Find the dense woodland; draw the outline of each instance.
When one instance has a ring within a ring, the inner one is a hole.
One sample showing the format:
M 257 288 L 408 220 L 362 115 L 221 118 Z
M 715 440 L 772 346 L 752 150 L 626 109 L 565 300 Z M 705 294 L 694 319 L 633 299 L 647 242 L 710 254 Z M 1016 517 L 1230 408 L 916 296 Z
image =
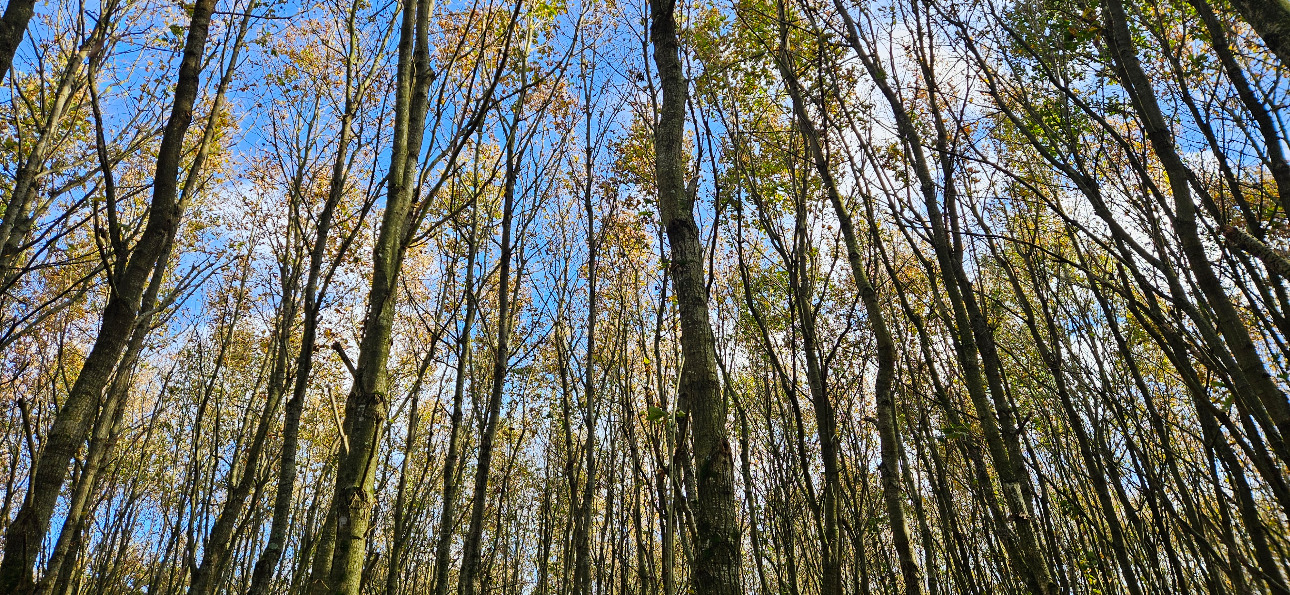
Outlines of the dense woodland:
M 0 593 L 35 594 L 733 595 L 1290 593 L 1290 5 L 1282 0 L 666 0 L 7 0 L 0 36 Z

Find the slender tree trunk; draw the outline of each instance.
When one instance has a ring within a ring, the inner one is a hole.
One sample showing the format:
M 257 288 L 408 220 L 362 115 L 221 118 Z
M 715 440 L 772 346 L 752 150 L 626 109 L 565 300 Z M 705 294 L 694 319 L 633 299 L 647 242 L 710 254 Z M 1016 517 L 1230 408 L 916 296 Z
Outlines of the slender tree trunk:
M 1059 326 L 1051 309 L 1046 287 L 1047 281 L 1040 281 L 1045 276 L 1026 253 L 1021 255 L 1028 267 L 1031 282 L 1047 336 L 1051 339 L 1051 348 L 1039 326 L 1040 321 L 1013 268 L 1004 255 L 996 252 L 994 256 L 1006 273 L 1013 287 L 1015 295 L 1041 361 L 1048 367 L 1058 397 L 1074 435 L 1083 464 L 1090 477 L 1110 535 L 1112 548 L 1121 571 L 1121 580 L 1131 595 L 1142 595 L 1142 589 L 1126 548 L 1124 531 L 1119 515 L 1112 502 L 1106 476 L 1092 446 L 1092 442 L 1072 399 L 1059 340 Z
M 881 458 L 880 474 L 884 497 L 907 595 L 919 595 L 922 591 L 921 573 L 911 545 L 901 485 L 900 447 L 897 437 L 896 421 L 897 413 L 893 396 L 893 381 L 898 357 L 893 337 L 886 323 L 877 292 L 868 278 L 851 214 L 846 207 L 820 142 L 820 136 L 804 105 L 804 96 L 788 51 L 785 31 L 782 35 L 776 61 L 791 99 L 797 124 L 839 224 L 847 251 L 847 260 L 876 342 L 877 366 L 875 394 Z M 826 394 L 816 398 L 817 424 L 820 432 L 821 448 L 825 456 L 826 490 L 826 505 L 832 493 L 839 492 L 836 421 Z M 836 561 L 825 560 L 824 592 L 840 594 L 842 590 L 840 564 Z M 826 541 L 837 542 L 836 518 L 826 523 Z M 785 27 L 783 5 L 780 1 L 781 27 Z M 830 569 L 836 574 L 830 579 Z M 836 510 L 830 510 L 829 514 L 836 515 Z
M 506 166 L 503 194 L 495 350 L 489 399 L 485 409 L 485 423 L 479 444 L 470 521 L 462 550 L 462 562 L 459 583 L 461 595 L 475 595 L 480 592 L 483 568 L 482 551 L 483 514 L 488 500 L 488 488 L 495 439 L 498 427 L 510 356 L 511 317 L 511 273 L 514 248 L 512 236 L 516 179 L 518 172 L 518 159 L 522 159 L 523 151 L 517 152 L 515 146 L 520 119 L 517 114 L 511 122 L 511 129 L 507 132 L 505 152 Z M 523 93 L 518 104 L 522 105 Z
M 840 1 L 834 3 L 846 24 L 846 38 L 891 109 L 896 121 L 896 127 L 912 157 L 909 161 L 916 176 L 931 227 L 930 236 L 945 291 L 953 309 L 957 355 L 979 423 L 1001 484 L 1003 499 L 1007 506 L 1015 539 L 1005 539 L 1015 566 L 1032 590 L 1044 595 L 1053 595 L 1058 589 L 1035 528 L 1031 503 L 1029 478 L 1022 455 L 1015 417 L 1004 389 L 992 332 L 973 294 L 974 289 L 963 269 L 961 243 L 956 216 L 957 202 L 953 173 L 953 157 L 945 143 L 947 139 L 933 87 L 929 103 L 937 128 L 937 144 L 941 153 L 942 189 L 949 214 L 942 212 L 930 164 L 923 150 L 922 139 L 907 109 L 873 55 L 861 39 L 858 28 Z M 922 66 L 927 85 L 935 86 L 932 67 L 923 62 Z
M 1177 152 L 1170 129 L 1157 101 L 1155 92 L 1138 59 L 1127 24 L 1127 17 L 1121 0 L 1108 0 L 1104 7 L 1106 22 L 1106 39 L 1121 78 L 1139 116 L 1146 134 L 1167 175 L 1174 202 L 1174 228 L 1178 236 L 1180 246 L 1190 265 L 1198 287 L 1213 311 L 1213 318 L 1237 365 L 1231 372 L 1238 382 L 1247 383 L 1259 402 L 1268 412 L 1275 427 L 1265 430 L 1285 436 L 1290 435 L 1290 403 L 1273 380 L 1264 363 L 1246 325 L 1215 272 L 1199 233 L 1196 209 L 1191 192 L 1191 173 Z
M 290 331 L 295 320 L 297 292 L 295 274 L 283 274 L 282 304 L 273 339 L 273 362 L 266 401 L 250 446 L 248 447 L 241 477 L 227 496 L 203 548 L 203 558 L 190 580 L 189 595 L 206 595 L 212 592 L 227 561 L 228 550 L 232 545 L 246 501 L 251 495 L 256 485 L 260 461 L 269 432 L 272 416 L 286 387 Z M 229 64 L 220 81 L 213 107 L 215 115 L 221 109 L 222 101 L 235 69 L 242 44 L 248 31 L 253 13 L 249 9 L 243 17 L 230 54 Z M 201 160 L 209 149 L 214 127 L 208 124 Z M 196 178 L 190 175 L 185 188 L 185 197 L 189 194 Z
M 280 457 L 276 491 L 267 545 L 256 561 L 248 594 L 263 595 L 267 592 L 286 545 L 295 486 L 300 426 L 300 422 L 312 372 L 321 304 L 325 292 L 319 289 L 328 240 L 335 211 L 343 197 L 347 180 L 353 120 L 362 96 L 364 84 L 354 89 L 356 40 L 353 27 L 356 9 L 352 9 L 347 23 L 350 34 L 349 54 L 346 64 L 346 93 L 344 110 L 340 119 L 336 153 L 329 183 L 327 198 L 318 216 L 303 295 L 303 309 L 304 317 L 299 350 L 296 357 L 291 398 L 285 404 L 282 451 Z
M 478 209 L 472 209 L 467 242 L 468 250 L 465 281 L 463 289 L 466 308 L 460 334 L 457 340 L 457 364 L 447 450 L 443 465 L 441 507 L 435 542 L 435 556 L 432 582 L 434 595 L 445 595 L 448 591 L 448 573 L 450 564 L 451 546 L 460 479 L 457 474 L 461 447 L 461 428 L 463 419 L 463 403 L 467 379 L 470 375 L 471 353 L 474 321 L 478 307 L 478 297 L 475 286 L 475 272 L 477 251 Z
M 437 327 L 428 341 L 429 347 L 420 364 L 416 378 L 410 390 L 411 400 L 405 444 L 393 512 L 393 530 L 387 563 L 387 571 L 385 589 L 386 595 L 397 595 L 399 586 L 403 578 L 404 565 L 412 532 L 409 519 L 410 507 L 408 500 L 408 492 L 416 488 L 408 486 L 408 475 L 412 454 L 419 436 L 421 415 L 419 411 L 420 397 L 424 379 L 431 365 L 434 361 L 443 327 Z M 436 314 L 436 324 L 438 321 L 440 312 Z
M 33 224 L 39 214 L 32 210 L 38 194 L 38 181 L 46 171 L 47 161 L 57 145 L 61 126 L 75 95 L 86 85 L 94 82 L 82 77 L 81 70 L 88 57 L 91 62 L 91 71 L 103 58 L 105 39 L 111 29 L 116 5 L 109 3 L 104 6 L 103 13 L 78 50 L 68 57 L 58 79 L 56 88 L 35 141 L 29 152 L 19 158 L 20 164 L 14 176 L 10 193 L 0 221 L 0 287 L 7 291 L 24 271 L 18 265 Z M 10 12 L 23 0 L 14 0 L 0 21 L 0 82 L 9 63 L 4 57 L 6 28 Z M 114 213 L 114 205 L 109 205 L 109 214 Z M 117 258 L 124 258 L 126 254 L 118 254 Z M 12 59 L 12 51 L 7 55 Z
M 65 575 L 77 556 L 76 549 L 83 545 L 83 534 L 84 522 L 90 511 L 90 500 L 98 483 L 98 477 L 105 459 L 110 453 L 113 440 L 119 428 L 135 366 L 143 341 L 149 329 L 150 317 L 142 317 L 134 331 L 116 376 L 109 390 L 109 396 L 95 424 L 89 443 L 80 477 L 75 481 L 68 507 L 68 511 L 54 548 L 49 557 L 44 575 L 37 585 L 37 594 L 63 593 L 56 583 L 65 582 Z M 145 297 L 145 307 L 149 307 L 150 300 Z
M 583 416 L 587 434 L 584 444 L 583 487 L 574 527 L 575 577 L 575 595 L 590 595 L 591 559 L 589 539 L 596 475 L 596 400 L 595 365 L 597 302 L 597 252 L 599 242 L 596 235 L 595 214 L 593 203 L 594 148 L 592 144 L 590 99 L 590 90 L 584 94 L 585 109 L 583 115 L 585 120 L 583 204 L 587 227 L 586 235 L 587 255 L 586 265 L 588 284 L 587 288 L 586 351 L 584 362 Z

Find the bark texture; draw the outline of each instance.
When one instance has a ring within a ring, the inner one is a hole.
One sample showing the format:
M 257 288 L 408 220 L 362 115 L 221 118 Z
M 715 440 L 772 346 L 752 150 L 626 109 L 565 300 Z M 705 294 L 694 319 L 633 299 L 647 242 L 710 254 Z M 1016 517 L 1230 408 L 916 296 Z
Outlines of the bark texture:
M 174 94 L 174 103 L 159 147 L 149 214 L 146 225 L 107 301 L 96 340 L 46 438 L 28 490 L 29 496 L 6 532 L 4 558 L 0 563 L 0 592 L 27 593 L 33 589 L 33 567 L 67 475 L 69 463 L 86 439 L 99 409 L 103 395 L 134 328 L 146 285 L 153 275 L 163 273 L 165 266 L 156 266 L 177 232 L 182 212 L 178 194 L 183 142 L 193 118 L 193 110 L 200 88 L 200 72 L 215 0 L 198 0 L 194 6 Z
M 717 595 L 741 594 L 741 531 L 737 516 L 738 504 L 734 489 L 734 464 L 727 426 L 727 407 L 720 389 L 714 340 L 709 318 L 702 240 L 693 215 L 694 197 L 686 185 L 687 165 L 684 144 L 685 116 L 688 88 L 680 60 L 674 0 L 650 0 L 650 35 L 663 98 L 655 130 L 655 170 L 659 209 L 670 247 L 670 271 L 677 302 L 681 332 L 681 349 L 684 362 L 678 387 L 679 410 L 688 415 L 692 438 L 697 494 L 695 514 L 696 534 L 692 580 L 693 592 Z

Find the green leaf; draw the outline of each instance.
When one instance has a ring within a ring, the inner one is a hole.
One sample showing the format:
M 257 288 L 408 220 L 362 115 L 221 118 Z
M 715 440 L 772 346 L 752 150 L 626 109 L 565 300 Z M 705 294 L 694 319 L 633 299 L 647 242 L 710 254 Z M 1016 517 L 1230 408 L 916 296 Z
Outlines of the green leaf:
M 661 408 L 654 406 L 649 406 L 647 409 L 646 420 L 657 423 L 666 417 L 666 412 Z

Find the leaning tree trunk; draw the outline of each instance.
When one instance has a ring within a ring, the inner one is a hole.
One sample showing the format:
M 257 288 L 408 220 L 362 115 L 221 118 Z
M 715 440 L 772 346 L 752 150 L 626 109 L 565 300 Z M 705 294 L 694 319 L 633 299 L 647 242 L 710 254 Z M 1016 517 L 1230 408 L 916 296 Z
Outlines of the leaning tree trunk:
M 33 568 L 68 471 L 68 464 L 87 437 L 104 390 L 127 344 L 138 315 L 145 286 L 152 275 L 164 272 L 164 268 L 156 266 L 166 247 L 175 238 L 182 212 L 178 196 L 178 179 L 183 154 L 182 145 L 193 116 L 193 109 L 200 87 L 200 72 L 212 14 L 216 0 L 197 0 L 194 6 L 174 94 L 174 102 L 158 151 L 152 198 L 147 224 L 122 273 L 115 281 L 103 313 L 98 336 L 48 434 L 28 491 L 29 496 L 5 534 L 5 557 L 0 562 L 0 593 L 27 593 L 33 589 Z
M 799 128 L 836 217 L 842 234 L 852 275 L 876 340 L 877 370 L 875 380 L 875 399 L 880 442 L 881 464 L 880 471 L 883 494 L 907 595 L 919 595 L 921 591 L 921 573 L 910 542 L 909 530 L 904 508 L 904 495 L 901 487 L 900 446 L 897 436 L 897 414 L 893 396 L 893 384 L 898 356 L 895 342 L 886 321 L 877 293 L 866 272 L 852 218 L 844 203 L 819 139 L 819 134 L 805 108 L 803 91 L 789 60 L 786 43 L 781 43 L 777 63 L 789 93 Z M 830 432 L 827 439 L 823 420 L 819 423 L 823 451 L 826 443 L 836 441 L 835 420 L 829 419 Z M 835 470 L 831 481 L 826 482 L 826 503 L 830 493 L 840 490 Z M 826 587 L 833 586 L 832 593 L 842 593 L 842 584 L 830 585 L 826 567 Z M 840 573 L 840 565 L 835 561 L 833 571 Z M 831 538 L 836 539 L 837 533 L 834 525 Z M 830 474 L 826 457 L 826 480 Z M 837 447 L 834 443 L 830 448 L 836 452 Z M 837 466 L 835 453 L 833 467 Z M 828 405 L 826 397 L 822 405 Z
M 1290 3 L 1285 0 L 1232 0 L 1231 4 L 1261 37 L 1266 45 L 1281 61 L 1283 65 L 1290 65 Z
M 671 271 L 681 327 L 681 349 L 684 362 L 678 386 L 680 409 L 688 412 L 697 477 L 696 538 L 691 584 L 697 594 L 730 595 L 741 594 L 741 530 L 737 516 L 738 505 L 734 490 L 734 464 L 726 423 L 727 406 L 720 391 L 713 334 L 710 326 L 701 237 L 693 215 L 693 199 L 684 182 L 687 168 L 684 150 L 685 109 L 688 91 L 681 64 L 675 14 L 676 0 L 651 0 L 650 36 L 662 92 L 662 103 L 655 131 L 655 169 L 660 215 L 668 236 Z
M 1010 529 L 1014 536 L 1003 540 L 1014 566 L 1032 591 L 1047 595 L 1055 594 L 1058 589 L 1036 530 L 1031 508 L 1030 479 L 1022 455 L 1016 418 L 1004 389 L 993 336 L 963 266 L 956 216 L 957 200 L 952 173 L 952 162 L 934 94 L 929 93 L 929 106 L 937 126 L 938 148 L 942 153 L 942 189 L 948 213 L 942 212 L 937 192 L 937 182 L 923 148 L 923 139 L 903 101 L 897 94 L 876 57 L 861 39 L 860 30 L 840 0 L 835 0 L 834 4 L 845 24 L 846 39 L 892 110 L 898 132 L 905 142 L 910 154 L 909 164 L 914 172 L 931 227 L 929 239 L 933 246 L 941 279 L 952 309 L 954 326 L 958 340 L 955 351 L 973 407 L 1000 483 L 1002 495 L 1012 521 Z M 935 84 L 930 65 L 921 64 L 929 87 Z
M 1106 31 L 1104 37 L 1114 60 L 1115 68 L 1142 122 L 1143 130 L 1156 154 L 1166 175 L 1175 206 L 1174 229 L 1177 234 L 1180 247 L 1190 265 L 1198 288 L 1212 309 L 1214 323 L 1229 348 L 1238 369 L 1231 370 L 1236 382 L 1248 384 L 1261 404 L 1265 407 L 1275 428 L 1282 436 L 1290 435 L 1290 402 L 1271 376 L 1240 312 L 1228 295 L 1210 260 L 1200 236 L 1197 212 L 1191 193 L 1192 173 L 1178 152 L 1170 129 L 1148 78 L 1136 54 L 1123 5 L 1119 0 L 1110 0 L 1105 5 Z
M 3 15 L 0 19 L 0 82 L 3 82 L 4 78 L 10 70 L 15 53 L 22 40 L 29 21 L 33 15 L 35 0 L 10 0 Z

